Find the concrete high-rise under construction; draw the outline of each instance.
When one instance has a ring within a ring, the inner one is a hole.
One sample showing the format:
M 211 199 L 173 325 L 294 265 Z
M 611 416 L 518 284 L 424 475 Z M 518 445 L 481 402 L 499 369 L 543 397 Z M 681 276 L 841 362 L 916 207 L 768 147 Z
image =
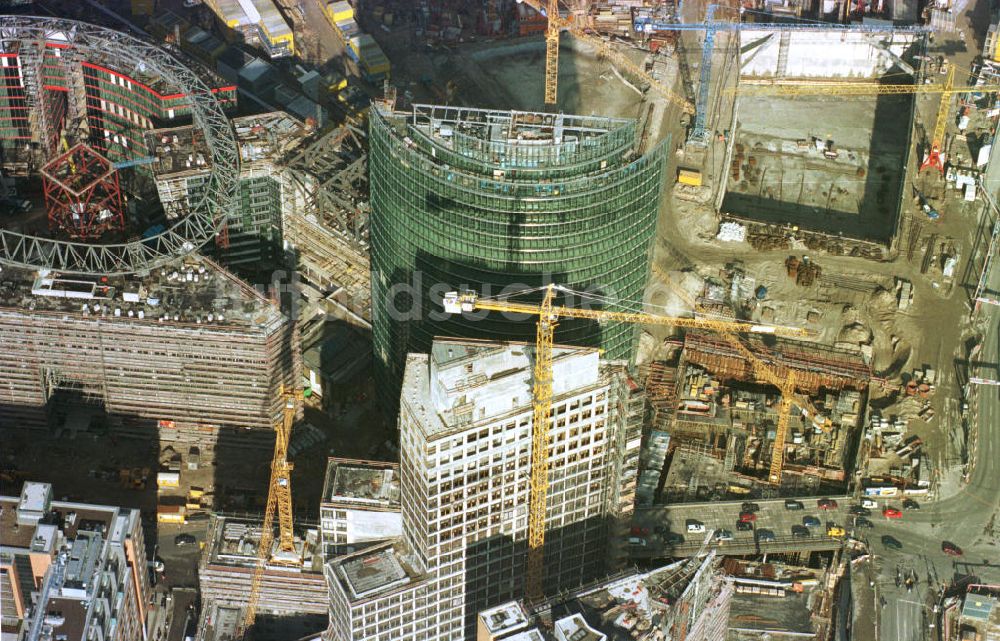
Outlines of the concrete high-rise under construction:
M 370 168 L 372 208 L 372 286 L 374 347 L 380 385 L 388 397 L 398 391 L 407 352 L 428 352 L 433 336 L 532 339 L 534 324 L 491 315 L 473 322 L 469 318 L 437 316 L 444 291 L 467 288 L 492 296 L 511 289 L 536 288 L 551 280 L 574 290 L 604 294 L 625 301 L 641 301 L 648 276 L 649 255 L 659 207 L 666 142 L 644 155 L 637 150 L 637 122 L 627 119 L 421 105 L 400 112 L 381 105 L 373 107 L 370 122 Z M 638 330 L 629 324 L 561 321 L 556 342 L 603 348 L 610 359 L 630 359 Z
M 330 594 L 330 636 L 333 641 L 361 639 L 474 639 L 477 612 L 523 595 L 531 469 L 532 409 L 532 357 L 523 344 L 502 344 L 438 338 L 429 353 L 408 356 L 400 402 L 402 537 L 330 561 L 325 568 Z M 553 401 L 545 550 L 546 593 L 572 588 L 606 575 L 625 555 L 608 548 L 610 539 L 624 534 L 633 506 L 644 397 L 620 363 L 601 361 L 595 348 L 555 348 L 553 357 Z

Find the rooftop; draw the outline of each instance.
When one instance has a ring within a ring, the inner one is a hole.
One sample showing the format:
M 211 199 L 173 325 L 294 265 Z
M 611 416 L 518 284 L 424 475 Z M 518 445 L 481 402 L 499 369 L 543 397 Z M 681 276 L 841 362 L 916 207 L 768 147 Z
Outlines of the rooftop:
M 6 309 L 29 310 L 33 314 L 58 314 L 61 318 L 98 319 L 108 322 L 167 325 L 205 331 L 224 330 L 236 327 L 262 327 L 267 330 L 278 326 L 283 318 L 279 309 L 259 293 L 206 257 L 192 254 L 171 266 L 155 269 L 147 276 L 130 275 L 109 277 L 73 275 L 65 276 L 51 272 L 41 273 L 19 268 L 5 268 L 0 279 L 0 314 Z
M 391 542 L 367 548 L 356 553 L 337 558 L 330 562 L 334 571 L 333 575 L 346 587 L 349 594 L 355 601 L 406 586 L 416 581 L 421 580 L 421 576 L 407 558 L 403 540 L 397 539 Z
M 642 574 L 632 570 L 525 610 L 520 603 L 508 603 L 479 613 L 480 628 L 486 628 L 491 635 L 505 639 L 572 641 L 602 641 L 606 639 L 631 639 L 647 641 L 663 638 L 663 633 L 670 630 L 676 612 L 689 612 L 691 607 L 702 611 L 704 600 L 729 597 L 729 585 L 722 575 L 719 562 L 713 554 L 693 566 L 682 560 Z M 518 636 L 504 636 L 518 631 Z
M 966 595 L 963 605 L 961 615 L 962 617 L 977 620 L 983 622 L 988 622 L 991 614 L 998 604 L 998 599 L 988 596 L 974 593 L 970 593 Z
M 242 165 L 259 161 L 268 161 L 275 162 L 284 157 L 293 149 L 299 145 L 308 132 L 304 124 L 283 110 L 233 119 L 232 123 L 236 131 Z
M 324 501 L 329 503 L 396 508 L 400 506 L 399 464 L 373 461 L 363 461 L 339 458 L 328 458 L 324 495 Z
M 580 614 L 575 614 L 555 621 L 554 630 L 557 641 L 605 641 L 607 636 L 594 630 Z
M 455 339 L 435 339 L 430 356 L 411 354 L 407 363 L 402 398 L 415 413 L 422 414 L 421 425 L 432 435 L 463 427 L 471 422 L 489 421 L 511 413 L 530 410 L 532 397 L 533 358 L 529 347 L 522 343 L 503 344 Z M 554 347 L 553 352 L 553 396 L 557 397 L 597 384 L 601 381 L 599 351 L 591 348 Z
M 217 517 L 213 521 L 209 534 L 208 547 L 208 561 L 213 564 L 236 567 L 251 567 L 257 564 L 257 552 L 261 534 L 261 521 L 228 517 Z M 318 543 L 319 535 L 316 529 L 303 527 L 296 522 L 295 550 L 302 559 L 305 572 L 321 572 L 322 564 L 322 554 Z M 272 569 L 280 570 L 282 566 L 276 566 Z M 274 545 L 278 545 L 276 535 Z
M 204 136 L 198 135 L 197 130 L 190 125 L 181 127 L 157 129 L 147 131 L 143 134 L 149 155 L 155 159 L 151 166 L 153 173 L 158 177 L 170 177 L 209 172 L 211 156 Z
M 515 601 L 506 603 L 480 612 L 478 616 L 481 622 L 492 635 L 497 635 L 518 630 L 527 626 L 530 619 L 521 604 Z
M 50 483 L 29 482 L 24 483 L 18 508 L 19 516 L 31 513 L 36 513 L 39 517 L 48 509 L 52 493 L 52 487 Z
M 472 180 L 502 181 L 509 190 L 511 181 L 524 181 L 531 184 L 525 195 L 536 192 L 541 184 L 559 177 L 593 178 L 620 167 L 636 158 L 636 124 L 634 120 L 602 117 L 416 104 L 408 111 L 391 112 L 381 106 L 373 111 L 373 125 L 390 130 L 397 141 L 418 152 L 423 163 L 418 169 L 430 171 L 444 169 L 454 173 L 465 172 Z M 551 187 L 569 191 L 581 187 L 571 180 Z M 593 187 L 593 181 L 581 181 Z
M 18 507 L 20 503 L 20 497 L 0 497 L 0 541 L 5 548 L 30 549 L 34 551 L 51 551 L 53 542 L 57 542 L 59 532 L 65 539 L 75 539 L 79 531 L 87 531 L 100 532 L 107 539 L 113 532 L 114 517 L 119 512 L 117 507 L 58 501 L 52 501 L 41 520 L 34 524 L 18 523 Z

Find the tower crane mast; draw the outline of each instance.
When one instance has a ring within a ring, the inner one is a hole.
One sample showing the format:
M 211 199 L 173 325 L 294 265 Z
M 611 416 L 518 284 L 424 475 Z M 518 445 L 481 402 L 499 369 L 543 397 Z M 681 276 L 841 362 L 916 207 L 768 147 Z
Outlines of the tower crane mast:
M 569 31 L 574 37 L 594 45 L 600 54 L 614 64 L 642 81 L 669 101 L 677 105 L 687 113 L 694 113 L 694 107 L 690 102 L 670 89 L 625 56 L 612 48 L 609 42 L 585 32 L 583 25 L 579 24 L 574 14 L 564 17 L 560 16 L 558 0 L 518 0 L 518 2 L 528 5 L 545 17 L 547 21 L 545 36 L 546 40 L 546 57 L 544 102 L 547 107 L 556 107 L 558 92 L 559 44 L 560 33 L 564 30 Z
M 295 547 L 291 493 L 291 473 L 294 467 L 287 459 L 288 446 L 298 403 L 302 397 L 302 391 L 286 391 L 283 386 L 280 392 L 284 399 L 282 420 L 275 424 L 275 442 L 272 460 L 268 497 L 257 553 L 257 557 L 246 608 L 236 638 L 244 638 L 254 624 L 258 608 L 264 573 L 269 564 L 292 566 L 301 566 L 302 559 Z M 274 549 L 273 519 L 277 512 L 279 523 L 278 549 Z
M 444 310 L 449 313 L 472 312 L 478 310 L 528 314 L 538 317 L 535 356 L 531 467 L 525 595 L 530 600 L 538 600 L 544 596 L 544 554 L 548 477 L 549 418 L 551 414 L 552 394 L 552 350 L 555 330 L 560 317 L 589 319 L 605 322 L 621 322 L 702 329 L 717 332 L 780 334 L 800 336 L 808 334 L 807 330 L 755 324 L 742 321 L 679 317 L 645 313 L 573 308 L 552 304 L 556 292 L 570 292 L 566 288 L 549 283 L 544 289 L 541 303 L 528 303 L 505 300 L 480 298 L 475 292 L 447 292 L 443 301 Z

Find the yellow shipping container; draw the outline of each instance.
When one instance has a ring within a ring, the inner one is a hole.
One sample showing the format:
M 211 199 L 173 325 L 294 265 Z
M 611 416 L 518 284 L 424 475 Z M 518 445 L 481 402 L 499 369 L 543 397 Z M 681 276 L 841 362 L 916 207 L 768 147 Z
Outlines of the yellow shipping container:
M 181 505 L 159 505 L 157 508 L 157 521 L 163 523 L 185 523 L 185 507 Z
M 692 186 L 702 186 L 702 177 L 700 172 L 692 170 L 680 169 L 678 172 L 678 177 L 677 179 L 679 183 Z
M 330 2 L 327 6 L 327 12 L 334 23 L 340 22 L 348 19 L 352 19 L 354 15 L 352 6 L 346 2 L 338 1 L 336 2 Z

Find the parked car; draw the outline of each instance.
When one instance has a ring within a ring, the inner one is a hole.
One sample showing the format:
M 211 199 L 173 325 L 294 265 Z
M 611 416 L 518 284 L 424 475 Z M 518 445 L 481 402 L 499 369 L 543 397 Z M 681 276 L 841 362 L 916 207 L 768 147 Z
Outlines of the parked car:
M 688 519 L 686 522 L 687 533 L 703 533 L 706 531 L 705 526 L 703 523 L 694 519 Z
M 811 532 L 806 526 L 800 525 L 792 525 L 791 530 L 792 536 L 797 537 L 807 537 L 811 536 Z
M 786 510 L 804 510 L 804 504 L 800 501 L 792 499 L 786 499 L 784 503 Z
M 760 505 L 754 502 L 747 501 L 742 503 L 741 507 L 741 511 L 746 512 L 750 512 L 757 513 L 760 509 Z
M 874 526 L 873 522 L 869 519 L 863 516 L 860 516 L 855 518 L 855 526 L 859 528 L 873 528 Z
M 738 521 L 743 522 L 754 522 L 758 519 L 756 513 L 752 512 L 740 512 Z
M 807 527 L 820 527 L 821 523 L 819 519 L 814 516 L 809 515 L 802 517 L 802 524 Z
M 772 542 L 776 540 L 776 536 L 772 530 L 763 528 L 756 529 L 755 536 L 756 540 L 760 542 Z
M 752 531 L 754 528 L 754 524 L 750 522 L 737 522 L 736 527 L 737 531 Z
M 961 548 L 957 545 L 949 541 L 942 541 L 942 551 L 947 554 L 953 556 L 962 556 L 963 552 Z
M 890 535 L 882 535 L 881 540 L 882 544 L 887 548 L 898 550 L 902 549 L 903 546 L 902 543 Z
M 724 529 L 717 529 L 714 533 L 714 539 L 721 542 L 724 541 L 730 541 L 734 539 L 733 533 L 731 531 Z
M 817 505 L 819 509 L 826 510 L 830 510 L 835 509 L 839 506 L 836 500 L 827 498 L 822 498 L 817 501 Z
M 193 545 L 197 543 L 196 537 L 190 534 L 186 533 L 182 533 L 175 536 L 174 541 L 175 545 L 179 547 L 187 545 Z
M 901 519 L 903 515 L 901 510 L 887 506 L 882 511 L 884 517 L 891 519 Z
M 903 501 L 902 506 L 904 510 L 920 510 L 920 504 L 912 498 L 908 498 Z
M 876 500 L 868 498 L 864 498 L 861 502 L 862 507 L 873 509 L 878 508 L 878 503 Z
M 849 508 L 849 513 L 853 515 L 862 516 L 866 517 L 871 516 L 871 509 L 867 508 L 860 505 L 854 505 Z

